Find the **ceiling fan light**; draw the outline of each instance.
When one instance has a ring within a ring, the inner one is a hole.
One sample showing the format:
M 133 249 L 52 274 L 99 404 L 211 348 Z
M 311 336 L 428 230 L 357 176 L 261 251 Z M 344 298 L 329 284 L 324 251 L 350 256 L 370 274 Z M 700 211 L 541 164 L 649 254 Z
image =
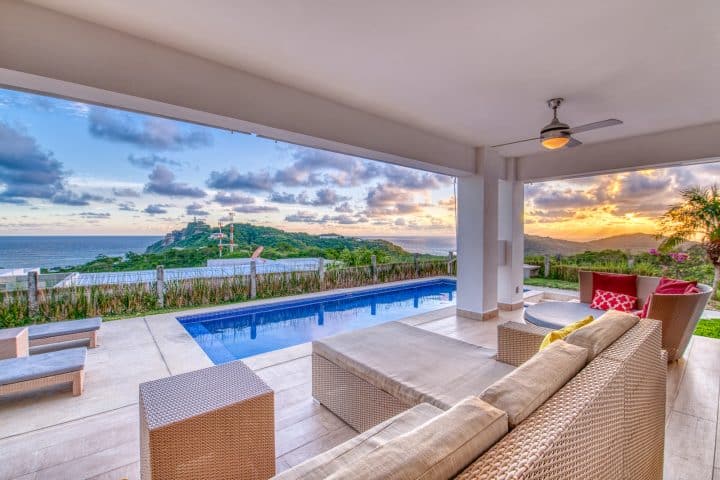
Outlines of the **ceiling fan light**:
M 553 150 L 561 148 L 567 145 L 570 139 L 570 136 L 559 136 L 555 137 L 546 138 L 541 141 L 541 145 L 546 149 Z

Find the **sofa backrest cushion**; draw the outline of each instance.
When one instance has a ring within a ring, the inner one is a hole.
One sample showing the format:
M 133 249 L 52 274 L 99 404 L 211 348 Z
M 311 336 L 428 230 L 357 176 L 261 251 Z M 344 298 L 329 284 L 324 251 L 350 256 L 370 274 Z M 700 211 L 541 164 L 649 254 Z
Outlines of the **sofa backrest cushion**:
M 513 428 L 519 424 L 561 388 L 587 364 L 588 350 L 561 340 L 557 340 L 536 354 L 516 369 L 487 388 L 479 397 L 486 402 L 507 413 L 509 426 Z
M 356 459 L 327 478 L 332 479 L 363 479 L 372 478 L 412 480 L 448 479 L 456 475 L 505 435 L 508 430 L 507 417 L 505 413 L 476 397 L 468 397 L 445 412 L 408 433 L 398 436 L 364 456 Z
M 565 342 L 588 349 L 588 361 L 592 360 L 639 321 L 639 317 L 633 314 L 610 310 L 588 325 L 577 330 L 566 337 Z

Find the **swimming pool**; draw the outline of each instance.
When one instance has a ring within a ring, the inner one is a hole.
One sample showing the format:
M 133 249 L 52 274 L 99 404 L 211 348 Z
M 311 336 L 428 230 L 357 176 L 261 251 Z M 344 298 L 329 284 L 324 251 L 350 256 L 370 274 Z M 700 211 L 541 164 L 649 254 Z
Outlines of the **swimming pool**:
M 438 279 L 429 281 L 389 287 L 375 287 L 350 293 L 330 294 L 312 298 L 277 302 L 271 304 L 179 317 L 179 321 L 216 365 L 262 353 L 288 347 L 343 332 L 379 324 L 453 305 L 455 301 L 456 282 L 452 280 Z

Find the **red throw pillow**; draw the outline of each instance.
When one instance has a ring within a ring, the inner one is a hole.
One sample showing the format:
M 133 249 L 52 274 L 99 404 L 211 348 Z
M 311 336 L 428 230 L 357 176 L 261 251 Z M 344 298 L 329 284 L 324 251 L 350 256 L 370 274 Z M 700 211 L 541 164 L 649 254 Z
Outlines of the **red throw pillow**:
M 649 306 L 653 295 L 651 292 L 646 300 L 643 306 L 643 308 L 641 312 L 638 316 L 641 318 L 647 318 L 648 310 L 649 312 Z
M 601 290 L 628 295 L 633 297 L 637 297 L 637 275 L 617 274 L 613 274 L 593 272 L 592 279 L 593 299 L 597 290 Z
M 697 287 L 697 281 L 686 281 L 675 279 L 671 279 L 666 277 L 662 277 L 654 292 L 660 294 L 696 294 L 701 292 Z M 647 299 L 640 314 L 640 318 L 647 318 L 650 302 L 653 294 L 650 294 Z
M 655 293 L 664 294 L 683 294 L 690 287 L 697 287 L 697 281 L 686 281 L 664 277 L 662 277 L 659 282 L 655 290 Z
M 615 292 L 600 290 L 596 290 L 593 300 L 590 307 L 594 309 L 607 310 L 617 310 L 623 312 L 630 312 L 634 309 L 637 299 L 637 297 Z

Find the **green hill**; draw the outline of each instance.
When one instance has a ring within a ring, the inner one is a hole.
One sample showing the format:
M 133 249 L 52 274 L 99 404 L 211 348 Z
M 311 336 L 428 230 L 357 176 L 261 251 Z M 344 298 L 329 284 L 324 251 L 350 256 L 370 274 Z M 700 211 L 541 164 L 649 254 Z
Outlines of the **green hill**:
M 223 228 L 223 258 L 248 258 L 257 247 L 264 247 L 262 257 L 269 259 L 307 257 L 320 257 L 331 260 L 337 260 L 348 266 L 369 265 L 373 254 L 379 263 L 406 261 L 412 261 L 412 254 L 390 242 L 378 239 L 368 240 L 331 234 L 311 235 L 306 233 L 288 232 L 279 229 L 242 223 L 234 224 L 234 252 L 229 251 L 229 224 Z M 169 268 L 205 266 L 208 259 L 220 258 L 217 231 L 202 221 L 193 221 L 183 228 L 167 234 L 164 239 L 150 245 L 143 254 L 129 252 L 123 257 L 113 257 L 101 256 L 83 265 L 64 268 L 57 271 L 97 272 L 142 270 L 153 269 L 159 264 Z M 433 257 L 428 255 L 421 255 L 422 259 Z
M 307 256 L 325 256 L 328 252 L 348 250 L 352 251 L 360 249 L 380 250 L 392 255 L 410 255 L 400 247 L 384 240 L 367 240 L 331 234 L 313 235 L 305 233 L 289 232 L 274 228 L 242 223 L 236 223 L 234 227 L 235 250 L 248 257 L 258 246 L 264 247 L 263 257 L 268 258 Z M 218 231 L 203 222 L 191 222 L 185 228 L 171 232 L 164 239 L 149 246 L 146 253 L 158 253 L 172 249 L 193 249 L 209 247 L 217 249 L 220 240 L 211 236 Z M 222 244 L 229 244 L 229 224 L 223 227 L 224 236 Z

